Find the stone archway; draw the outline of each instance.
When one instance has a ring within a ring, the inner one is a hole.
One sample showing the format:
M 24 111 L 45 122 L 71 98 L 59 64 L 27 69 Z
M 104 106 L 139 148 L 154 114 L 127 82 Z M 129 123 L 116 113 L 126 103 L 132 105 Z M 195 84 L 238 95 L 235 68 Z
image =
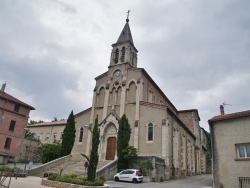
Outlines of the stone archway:
M 104 160 L 114 160 L 116 157 L 116 151 L 117 133 L 117 129 L 114 123 L 110 122 L 105 128 L 103 134 L 103 147 L 102 152 L 103 154 L 101 158 Z

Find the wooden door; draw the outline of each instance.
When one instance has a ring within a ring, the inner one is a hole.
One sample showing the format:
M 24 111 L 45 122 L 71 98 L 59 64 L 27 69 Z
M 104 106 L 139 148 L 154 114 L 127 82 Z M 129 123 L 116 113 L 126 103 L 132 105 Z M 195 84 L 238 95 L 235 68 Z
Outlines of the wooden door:
M 106 156 L 106 160 L 114 160 L 116 149 L 116 137 L 109 137 L 107 141 L 107 145 Z

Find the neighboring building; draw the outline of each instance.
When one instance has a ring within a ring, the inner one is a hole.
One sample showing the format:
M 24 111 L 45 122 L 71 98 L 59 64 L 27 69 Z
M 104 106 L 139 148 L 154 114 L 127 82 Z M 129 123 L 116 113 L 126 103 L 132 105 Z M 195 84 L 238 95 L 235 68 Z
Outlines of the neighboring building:
M 201 149 L 202 147 L 201 152 L 201 172 L 203 173 L 207 173 L 207 163 L 206 158 L 207 148 L 208 150 L 207 145 L 207 136 L 206 132 L 202 127 L 201 130 Z
M 224 108 L 221 104 L 221 115 L 216 116 L 207 121 L 210 126 L 212 149 L 213 171 L 213 177 L 214 187 L 224 187 L 229 188 L 242 187 L 250 187 L 250 110 L 229 114 L 224 114 Z
M 35 110 L 35 108 L 8 94 L 4 91 L 5 89 L 6 84 L 3 84 L 2 88 L 0 92 L 0 164 L 6 164 L 9 157 L 10 156 L 14 156 L 20 153 L 21 152 L 22 142 L 24 136 L 24 132 L 28 122 L 30 110 Z
M 68 120 L 61 120 L 59 121 L 45 122 L 34 124 L 28 125 L 27 128 L 28 128 L 30 132 L 34 133 L 35 138 L 39 139 L 42 144 L 47 143 L 52 143 L 56 140 L 61 140 L 62 138 L 63 131 L 66 125 L 67 121 Z
M 19 161 L 22 161 L 28 163 L 30 161 L 38 161 L 40 160 L 41 152 L 41 142 L 38 140 L 32 140 L 24 139 L 23 141 L 20 157 Z
M 118 121 L 124 113 L 127 115 L 132 131 L 129 144 L 136 148 L 139 156 L 154 156 L 159 157 L 165 160 L 164 179 L 177 178 L 183 176 L 198 174 L 206 171 L 205 167 L 206 140 L 203 132 L 199 124 L 200 118 L 197 110 L 195 109 L 178 111 L 172 103 L 144 69 L 138 67 L 137 50 L 134 45 L 129 25 L 128 18 L 124 27 L 116 43 L 112 45 L 112 49 L 108 71 L 96 77 L 96 84 L 93 95 L 92 107 L 82 112 L 75 116 L 76 126 L 76 139 L 71 154 L 76 158 L 82 159 L 81 153 L 90 154 L 91 144 L 91 132 L 86 130 L 86 126 L 92 129 L 95 118 L 98 117 L 100 132 L 99 160 L 113 160 L 117 158 L 116 151 L 116 146 L 118 126 Z

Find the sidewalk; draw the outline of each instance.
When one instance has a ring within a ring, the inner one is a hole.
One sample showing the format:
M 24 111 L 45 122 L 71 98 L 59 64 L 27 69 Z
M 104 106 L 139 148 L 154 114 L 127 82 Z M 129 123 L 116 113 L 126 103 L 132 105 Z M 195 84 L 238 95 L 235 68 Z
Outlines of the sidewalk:
M 15 179 L 15 177 L 12 177 L 11 180 L 9 188 L 43 188 L 47 187 L 47 188 L 49 187 L 41 185 L 41 180 L 43 179 L 39 177 L 29 176 L 28 177 L 20 178 Z M 3 185 L 8 186 L 9 182 L 9 178 L 8 178 L 4 181 Z

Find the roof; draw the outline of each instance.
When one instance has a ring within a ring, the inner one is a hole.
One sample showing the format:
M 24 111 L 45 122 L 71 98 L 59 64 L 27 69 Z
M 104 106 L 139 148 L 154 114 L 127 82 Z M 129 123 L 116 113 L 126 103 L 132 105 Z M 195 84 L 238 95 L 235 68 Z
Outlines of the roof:
M 246 110 L 248 111 L 243 111 L 234 113 L 221 115 L 215 116 L 207 121 L 210 123 L 213 122 L 226 120 L 230 119 L 234 119 L 243 117 L 250 116 L 250 110 Z
M 65 120 L 56 121 L 48 122 L 44 122 L 30 125 L 26 126 L 28 127 L 33 127 L 44 126 L 59 125 L 66 125 L 67 121 L 67 119 L 63 119 Z
M 7 99 L 7 100 L 12 102 L 15 103 L 19 104 L 30 109 L 31 110 L 35 110 L 35 108 L 29 105 L 14 97 L 3 91 L 0 91 L 0 98 Z
M 134 44 L 133 41 L 131 31 L 129 25 L 129 21 L 127 18 L 126 23 L 116 43 L 131 42 L 133 44 Z

